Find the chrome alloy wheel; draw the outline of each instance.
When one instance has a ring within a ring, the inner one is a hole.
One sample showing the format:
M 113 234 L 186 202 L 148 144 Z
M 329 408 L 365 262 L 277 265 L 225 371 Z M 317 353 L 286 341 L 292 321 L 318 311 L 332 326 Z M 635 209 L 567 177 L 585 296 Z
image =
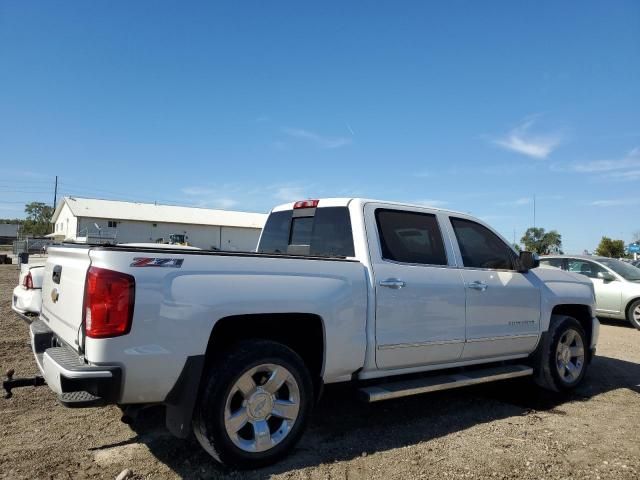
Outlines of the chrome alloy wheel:
M 640 304 L 636 306 L 632 313 L 633 318 L 636 323 L 640 325 Z
M 585 358 L 583 340 L 579 333 L 573 329 L 568 329 L 561 337 L 556 349 L 556 365 L 558 373 L 562 381 L 568 383 L 574 382 L 580 375 L 584 367 Z
M 240 376 L 232 387 L 226 401 L 224 415 L 224 425 L 229 438 L 237 447 L 246 452 L 261 452 L 271 449 L 288 436 L 298 416 L 300 408 L 300 394 L 299 387 L 293 375 L 284 366 L 273 364 L 263 364 L 249 369 Z

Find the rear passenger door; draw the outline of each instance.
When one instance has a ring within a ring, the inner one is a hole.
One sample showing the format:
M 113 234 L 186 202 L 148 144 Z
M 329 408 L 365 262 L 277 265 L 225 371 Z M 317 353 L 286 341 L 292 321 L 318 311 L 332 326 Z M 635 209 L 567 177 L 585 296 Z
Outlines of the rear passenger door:
M 518 273 L 515 253 L 500 237 L 486 227 L 470 219 L 450 217 L 453 236 L 457 241 L 461 271 L 466 290 L 466 343 L 462 357 L 466 360 L 522 354 L 532 351 L 538 340 L 540 324 L 540 286 L 535 276 L 528 273 Z
M 365 212 L 368 239 L 375 284 L 376 302 L 375 312 L 376 362 L 380 369 L 402 368 L 455 361 L 459 359 L 463 350 L 465 335 L 465 294 L 460 272 L 454 267 L 451 243 L 443 240 L 443 231 L 439 214 L 417 209 L 391 207 L 387 205 L 367 204 Z

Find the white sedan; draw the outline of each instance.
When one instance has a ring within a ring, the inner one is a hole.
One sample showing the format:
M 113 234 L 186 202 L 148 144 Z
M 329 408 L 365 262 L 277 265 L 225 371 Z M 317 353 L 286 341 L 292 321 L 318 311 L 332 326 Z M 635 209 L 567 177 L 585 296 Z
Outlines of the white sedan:
M 22 264 L 19 277 L 19 284 L 13 289 L 12 304 L 12 309 L 24 319 L 29 321 L 28 316 L 39 314 L 42 300 L 42 285 L 44 269 L 44 265 Z

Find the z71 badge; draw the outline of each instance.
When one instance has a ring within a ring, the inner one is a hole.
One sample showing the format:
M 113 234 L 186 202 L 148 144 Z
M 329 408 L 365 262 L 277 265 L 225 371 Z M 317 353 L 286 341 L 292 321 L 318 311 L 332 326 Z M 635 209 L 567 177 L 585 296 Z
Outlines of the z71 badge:
M 129 267 L 160 267 L 179 268 L 182 266 L 184 259 L 178 258 L 161 258 L 139 257 L 135 257 Z

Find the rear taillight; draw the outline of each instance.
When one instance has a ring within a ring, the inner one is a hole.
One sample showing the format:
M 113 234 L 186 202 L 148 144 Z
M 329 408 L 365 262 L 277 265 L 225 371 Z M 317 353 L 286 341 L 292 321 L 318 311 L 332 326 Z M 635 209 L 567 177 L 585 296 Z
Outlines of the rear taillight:
M 132 276 L 122 273 L 95 267 L 90 267 L 86 276 L 83 314 L 86 336 L 93 338 L 107 338 L 128 334 L 131 328 L 135 293 L 135 281 Z
M 23 282 L 23 286 L 27 289 L 33 289 L 33 281 L 32 276 L 30 271 L 24 278 Z

